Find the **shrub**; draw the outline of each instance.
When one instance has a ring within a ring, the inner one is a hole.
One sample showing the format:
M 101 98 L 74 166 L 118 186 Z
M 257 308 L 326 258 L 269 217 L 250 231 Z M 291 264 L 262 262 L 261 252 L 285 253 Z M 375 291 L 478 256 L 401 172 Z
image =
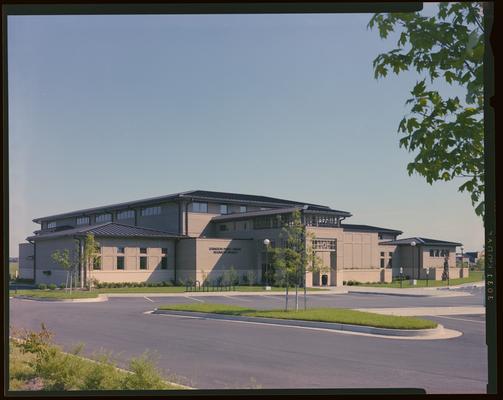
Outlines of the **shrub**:
M 129 363 L 129 369 L 134 373 L 126 375 L 123 381 L 123 389 L 135 390 L 158 389 L 166 388 L 166 385 L 156 369 L 155 366 L 148 353 L 144 353 L 143 355 L 137 358 L 132 358 Z
M 347 283 L 348 282 L 344 280 L 343 283 L 343 285 L 346 285 Z
M 53 290 L 54 290 L 58 287 L 57 286 L 56 284 L 52 284 L 52 283 L 48 285 L 48 289 Z
M 253 271 L 248 271 L 246 274 L 248 285 L 251 286 L 256 282 L 257 276 L 256 278 L 256 273 Z
M 59 286 L 60 289 L 65 289 L 66 288 L 66 284 L 65 283 L 61 283 Z
M 41 283 L 37 285 L 37 288 L 41 290 L 45 290 L 47 289 L 47 285 L 43 283 Z

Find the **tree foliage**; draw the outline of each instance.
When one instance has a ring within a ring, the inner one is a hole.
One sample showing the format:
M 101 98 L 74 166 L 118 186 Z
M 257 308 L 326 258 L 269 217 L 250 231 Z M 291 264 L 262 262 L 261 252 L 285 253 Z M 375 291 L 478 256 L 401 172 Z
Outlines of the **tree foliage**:
M 375 14 L 368 23 L 369 28 L 377 27 L 381 38 L 386 39 L 392 32 L 396 32 L 398 39 L 395 49 L 378 55 L 373 62 L 375 79 L 386 77 L 391 69 L 396 75 L 411 69 L 426 76 L 415 84 L 406 103 L 411 111 L 399 123 L 398 132 L 402 134 L 399 144 L 410 152 L 416 152 L 415 159 L 406 166 L 409 174 L 417 173 L 423 176 L 429 184 L 439 180 L 450 181 L 456 178 L 464 178 L 458 190 L 469 192 L 477 215 L 484 215 L 484 176 L 483 69 L 484 41 L 482 4 L 474 2 L 440 3 L 435 16 L 425 16 L 418 13 L 401 13 Z M 465 98 L 443 96 L 433 86 L 438 80 L 461 87 L 465 92 Z

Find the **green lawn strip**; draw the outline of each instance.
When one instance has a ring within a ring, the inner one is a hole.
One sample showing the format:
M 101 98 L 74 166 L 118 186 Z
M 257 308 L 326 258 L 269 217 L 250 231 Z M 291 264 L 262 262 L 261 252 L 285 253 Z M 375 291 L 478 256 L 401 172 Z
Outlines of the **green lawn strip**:
M 183 387 L 163 380 L 153 365 L 147 359 L 140 357 L 136 359 L 132 359 L 130 363 L 131 371 L 118 368 L 106 355 L 98 356 L 98 360 L 88 359 L 75 354 L 62 352 L 57 346 L 49 346 L 52 356 L 45 359 L 37 359 L 36 354 L 23 352 L 17 340 L 9 340 L 9 390 L 123 390 L 132 389 L 136 390 L 149 389 L 165 390 L 176 389 L 183 389 Z
M 398 329 L 426 329 L 438 327 L 436 322 L 410 317 L 386 315 L 352 310 L 348 309 L 330 308 L 320 308 L 296 311 L 270 310 L 258 310 L 237 306 L 220 304 L 203 303 L 199 304 L 187 304 L 165 305 L 159 307 L 158 310 L 188 311 L 239 316 L 259 317 L 311 321 L 337 323 L 368 326 L 381 328 Z
M 162 286 L 160 287 L 138 287 L 116 288 L 107 288 L 93 289 L 93 292 L 104 293 L 181 293 L 185 292 L 185 287 L 177 286 L 168 286 L 166 287 Z M 235 286 L 232 290 L 240 292 L 265 292 L 264 286 Z M 209 292 L 208 290 L 200 290 L 188 292 L 186 293 L 214 293 L 220 292 L 224 293 L 228 290 L 218 290 L 216 287 L 213 291 L 210 286 Z M 272 287 L 270 291 L 280 292 L 284 292 L 286 288 Z M 322 291 L 328 289 L 314 288 L 308 288 L 308 291 Z
M 468 283 L 472 283 L 479 282 L 484 280 L 484 271 L 470 271 L 470 275 L 466 278 L 462 278 L 450 279 L 449 286 L 454 286 Z M 448 285 L 447 281 L 437 280 L 418 280 L 416 285 L 412 285 L 409 280 L 403 280 L 402 284 L 402 288 L 432 287 L 446 286 Z M 389 283 L 362 283 L 354 286 L 371 287 L 381 287 L 396 288 L 400 288 L 400 280 Z
M 92 291 L 91 292 L 85 291 L 81 291 L 73 290 L 72 292 L 59 289 L 53 290 L 41 290 L 37 289 L 35 290 L 11 290 L 9 294 L 14 297 L 21 296 L 26 296 L 34 298 L 43 299 L 75 299 L 92 298 L 96 298 L 99 293 Z

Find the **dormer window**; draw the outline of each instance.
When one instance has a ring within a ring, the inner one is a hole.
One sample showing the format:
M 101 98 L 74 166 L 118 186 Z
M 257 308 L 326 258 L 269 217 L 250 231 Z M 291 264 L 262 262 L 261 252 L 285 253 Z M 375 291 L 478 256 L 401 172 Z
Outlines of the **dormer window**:
M 247 212 L 247 206 L 240 206 L 240 213 L 244 213 Z
M 194 212 L 203 213 L 207 213 L 208 211 L 208 203 L 194 202 L 192 204 L 192 211 Z
M 108 213 L 109 214 L 103 214 L 96 216 L 96 223 L 103 223 L 108 222 L 112 220 L 112 215 Z
M 220 214 L 228 214 L 228 205 L 224 204 L 221 204 L 220 207 Z
M 88 217 L 77 217 L 76 221 L 77 225 L 88 225 L 90 221 L 90 218 Z
M 49 229 L 57 227 L 56 226 L 56 222 L 54 221 L 50 221 L 52 222 L 48 222 L 47 227 Z

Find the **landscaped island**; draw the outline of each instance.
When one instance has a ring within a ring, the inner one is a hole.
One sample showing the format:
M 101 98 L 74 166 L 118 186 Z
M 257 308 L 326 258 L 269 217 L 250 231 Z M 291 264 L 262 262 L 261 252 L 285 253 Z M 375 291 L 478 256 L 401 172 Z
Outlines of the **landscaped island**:
M 357 325 L 393 329 L 432 329 L 437 327 L 437 323 L 432 321 L 410 317 L 387 315 L 337 308 L 316 308 L 305 310 L 296 311 L 272 310 L 259 310 L 237 306 L 221 304 L 202 303 L 200 304 L 178 304 L 162 305 L 157 309 L 161 311 L 180 311 L 221 314 L 227 315 L 238 316 L 270 318 L 324 322 Z

